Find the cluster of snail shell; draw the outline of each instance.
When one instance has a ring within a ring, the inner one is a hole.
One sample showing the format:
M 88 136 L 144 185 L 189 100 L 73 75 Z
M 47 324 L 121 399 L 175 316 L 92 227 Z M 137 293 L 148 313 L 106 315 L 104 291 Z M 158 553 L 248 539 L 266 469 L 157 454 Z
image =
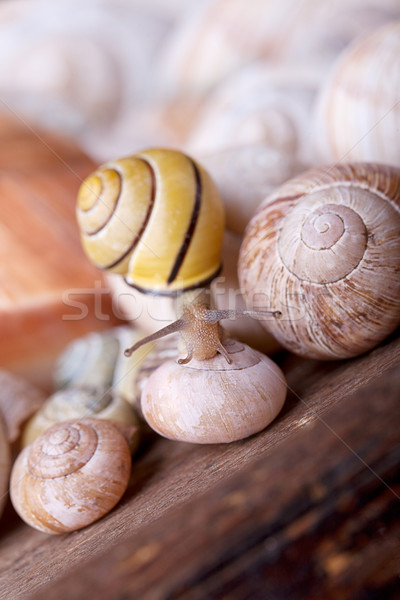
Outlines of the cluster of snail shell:
M 121 274 L 127 285 L 142 292 L 174 297 L 178 319 L 133 345 L 130 355 L 145 343 L 154 342 L 164 335 L 180 332 L 179 350 L 186 353 L 186 357 L 166 361 L 148 377 L 141 394 L 140 410 L 147 423 L 160 434 L 171 439 L 199 443 L 226 443 L 244 438 L 265 428 L 280 413 L 286 394 L 286 383 L 282 372 L 269 358 L 245 344 L 230 340 L 218 321 L 228 319 L 237 311 L 211 307 L 207 287 L 220 273 L 224 226 L 224 212 L 219 194 L 206 170 L 196 161 L 182 152 L 156 148 L 102 166 L 82 184 L 78 198 L 77 214 L 83 247 L 91 261 L 106 271 Z M 250 388 L 253 400 L 246 406 Z
M 124 278 L 125 284 L 141 292 L 174 297 L 178 319 L 134 344 L 128 355 L 168 334 L 180 333 L 179 351 L 182 358 L 166 361 L 149 376 L 141 392 L 140 410 L 147 423 L 160 434 L 171 439 L 199 443 L 224 443 L 244 438 L 263 429 L 279 414 L 285 398 L 286 384 L 282 372 L 271 360 L 243 343 L 231 339 L 219 322 L 243 312 L 259 319 L 259 329 L 271 332 L 282 346 L 300 355 L 321 359 L 350 358 L 373 348 L 398 326 L 400 319 L 400 258 L 399 169 L 381 164 L 359 163 L 318 168 L 304 173 L 282 185 L 266 199 L 247 226 L 238 261 L 238 274 L 247 307 L 244 311 L 216 308 L 204 291 L 208 283 L 219 274 L 223 231 L 223 218 L 220 198 L 206 171 L 192 158 L 176 150 L 152 149 L 104 165 L 83 183 L 79 194 L 77 212 L 83 246 L 91 260 L 106 272 L 115 272 Z
M 14 375 L 5 370 L 0 370 L 0 482 L 0 517 L 4 508 L 8 494 L 9 478 L 14 456 L 17 450 L 18 443 L 24 424 L 31 415 L 40 408 L 44 401 L 45 397 L 42 392 L 21 378 Z
M 309 87 L 301 85 L 303 102 L 279 111 L 280 94 L 245 110 L 252 94 L 244 94 L 234 129 L 240 131 L 241 147 L 232 149 L 235 136 L 225 145 L 230 124 L 222 120 L 234 92 L 218 93 L 188 142 L 196 158 L 177 150 L 154 148 L 103 164 L 83 182 L 78 195 L 77 216 L 83 247 L 89 259 L 110 278 L 116 293 L 148 298 L 166 308 L 169 320 L 160 330 L 151 329 L 146 337 L 126 340 L 125 358 L 121 357 L 121 340 L 95 337 L 85 341 L 83 371 L 70 370 L 69 360 L 83 351 L 78 344 L 63 357 L 56 375 L 60 388 L 28 423 L 23 438 L 26 445 L 11 472 L 11 499 L 21 518 L 42 531 L 61 533 L 83 527 L 101 517 L 117 503 L 128 485 L 132 450 L 137 443 L 137 416 L 127 417 L 131 404 L 152 429 L 168 439 L 193 443 L 231 443 L 264 430 L 280 413 L 286 397 L 286 380 L 277 364 L 229 327 L 237 316 L 256 319 L 257 335 L 301 356 L 326 360 L 348 359 L 373 349 L 400 325 L 400 188 L 399 105 L 392 79 L 387 94 L 375 93 L 366 74 L 378 72 L 383 83 L 388 74 L 400 78 L 400 23 L 396 21 L 346 49 L 319 97 L 315 129 L 325 163 L 308 170 L 298 161 L 299 149 L 307 147 L 306 132 L 292 126 L 300 110 L 302 120 L 316 94 L 314 74 L 305 78 Z M 243 171 L 244 185 L 231 183 L 243 174 L 237 164 L 254 166 L 256 150 L 265 149 L 265 156 L 291 157 L 275 180 L 263 180 L 262 160 L 249 179 L 260 177 L 259 186 L 247 186 L 248 166 Z M 213 293 L 221 270 L 233 255 L 241 290 L 241 307 L 226 305 Z M 208 56 L 198 55 L 204 88 L 209 88 L 223 70 L 235 70 L 246 61 L 227 51 L 211 72 L 201 66 Z M 220 0 L 214 4 L 231 14 L 227 30 L 219 39 L 229 49 L 236 19 L 242 15 L 243 3 Z M 243 44 L 242 53 L 262 58 L 265 33 L 260 24 L 254 43 Z M 0 419 L 0 453 L 6 464 L 0 470 L 0 492 L 11 464 Z M 231 235 L 239 236 L 234 244 L 227 243 L 224 208 L 217 188 L 221 182 Z M 67 475 L 72 487 L 60 502 L 60 488 Z M 157 350 L 161 337 L 173 334 L 173 344 Z M 274 115 L 279 140 L 263 118 Z M 94 365 L 102 365 L 101 346 L 110 360 L 97 371 Z M 203 139 L 203 131 L 212 130 L 215 139 Z M 361 80 L 354 95 L 350 82 Z M 184 64 L 180 83 L 187 86 Z M 205 153 L 204 168 L 196 153 Z M 249 77 L 238 72 L 238 83 Z M 289 40 L 288 31 L 278 33 Z M 191 58 L 180 50 L 179 57 Z M 258 65 L 255 74 L 265 70 Z M 105 477 L 99 485 L 99 472 Z M 111 385 L 113 393 L 104 392 Z
M 35 394 L 30 385 L 13 382 L 13 393 L 25 399 L 25 405 L 18 407 L 18 417 L 8 414 L 8 428 L 18 440 L 18 447 L 22 449 L 11 468 L 10 448 L 0 420 L 0 478 L 1 490 L 5 491 L 10 484 L 10 498 L 15 510 L 25 522 L 44 533 L 66 533 L 89 525 L 109 512 L 121 498 L 129 483 L 132 456 L 139 445 L 140 433 L 139 421 L 133 403 L 135 394 L 127 389 L 132 378 L 127 358 L 122 366 L 119 361 L 126 345 L 136 340 L 137 336 L 130 327 L 121 326 L 102 333 L 93 333 L 71 343 L 59 357 L 54 374 L 55 392 L 46 400 L 43 395 L 34 403 Z M 7 383 L 11 376 L 7 374 L 0 380 Z M 13 406 L 9 401 L 4 404 L 8 407 Z

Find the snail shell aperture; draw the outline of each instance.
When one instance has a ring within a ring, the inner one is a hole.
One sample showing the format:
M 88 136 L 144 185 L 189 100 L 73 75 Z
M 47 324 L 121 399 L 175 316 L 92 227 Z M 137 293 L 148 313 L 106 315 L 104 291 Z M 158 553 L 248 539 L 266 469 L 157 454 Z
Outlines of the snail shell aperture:
M 370 163 L 355 163 L 311 170 L 285 184 L 268 197 L 250 223 L 246 231 L 239 258 L 239 279 L 249 307 L 259 308 L 259 302 L 265 302 L 282 312 L 282 319 L 261 321 L 283 346 L 294 352 L 308 357 L 329 359 L 346 358 L 360 354 L 374 347 L 400 324 L 400 170 L 393 167 Z

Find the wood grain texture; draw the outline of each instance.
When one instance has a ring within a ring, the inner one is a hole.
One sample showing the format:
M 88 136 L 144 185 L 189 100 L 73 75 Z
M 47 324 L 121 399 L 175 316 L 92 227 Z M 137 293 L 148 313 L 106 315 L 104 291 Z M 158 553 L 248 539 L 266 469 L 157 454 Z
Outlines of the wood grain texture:
M 279 360 L 292 389 L 280 417 L 261 434 L 227 445 L 196 446 L 162 439 L 149 432 L 134 465 L 130 486 L 116 509 L 96 524 L 70 535 L 51 537 L 38 533 L 17 520 L 9 504 L 3 517 L 0 541 L 0 598 L 60 598 L 83 597 L 90 592 L 96 598 L 186 599 L 207 598 L 307 598 L 375 598 L 378 589 L 393 597 L 398 565 L 395 515 L 399 500 L 387 486 L 393 487 L 398 460 L 400 339 L 395 336 L 365 356 L 350 361 L 335 363 L 308 362 L 283 353 Z M 357 590 L 358 596 L 345 595 L 349 589 Z
M 110 325 L 110 318 L 98 318 L 95 314 L 95 295 L 93 291 L 97 280 L 99 301 L 100 286 L 104 288 L 100 272 L 89 263 L 81 248 L 75 214 L 76 195 L 82 180 L 94 169 L 94 164 L 81 150 L 68 140 L 31 128 L 28 124 L 0 114 L 0 339 L 6 341 L 0 345 L 0 365 L 41 384 L 45 382 L 53 359 L 70 340 L 93 329 L 103 329 Z M 102 315 L 111 313 L 110 294 L 102 294 Z M 80 312 L 76 302 L 80 302 L 86 315 L 78 320 Z

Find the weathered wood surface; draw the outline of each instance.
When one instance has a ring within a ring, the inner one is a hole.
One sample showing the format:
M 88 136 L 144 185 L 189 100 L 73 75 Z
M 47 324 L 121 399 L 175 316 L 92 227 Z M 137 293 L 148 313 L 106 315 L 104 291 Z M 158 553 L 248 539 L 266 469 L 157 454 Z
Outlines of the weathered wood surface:
M 281 416 L 265 431 L 244 441 L 226 445 L 198 446 L 168 441 L 149 433 L 135 463 L 131 485 L 117 508 L 99 522 L 73 534 L 58 536 L 43 535 L 20 522 L 9 505 L 1 522 L 0 551 L 0 598 L 119 598 L 162 599 L 283 598 L 395 598 L 399 565 L 398 524 L 399 494 L 395 480 L 399 457 L 400 340 L 396 335 L 369 354 L 353 360 L 336 363 L 305 361 L 283 354 L 279 359 L 288 379 L 291 392 Z

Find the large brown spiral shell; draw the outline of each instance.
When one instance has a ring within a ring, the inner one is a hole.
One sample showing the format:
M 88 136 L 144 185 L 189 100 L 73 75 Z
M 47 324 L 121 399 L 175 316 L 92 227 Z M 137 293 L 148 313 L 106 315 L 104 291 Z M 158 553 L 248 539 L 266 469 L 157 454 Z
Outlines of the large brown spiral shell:
M 130 475 L 131 457 L 127 439 L 117 425 L 111 422 L 93 419 L 71 420 L 52 426 L 21 452 L 14 465 L 11 476 L 10 491 L 13 506 L 23 520 L 36 529 L 49 533 L 62 533 L 72 531 L 86 526 L 110 511 L 119 500 L 126 489 Z
M 241 250 L 239 265 L 240 283 L 249 306 L 261 308 L 266 305 L 282 312 L 282 318 L 261 321 L 283 346 L 296 353 L 310 357 L 330 359 L 351 357 L 371 349 L 395 329 L 400 322 L 400 169 L 371 163 L 355 163 L 311 170 L 285 184 L 268 197 L 247 228 Z

